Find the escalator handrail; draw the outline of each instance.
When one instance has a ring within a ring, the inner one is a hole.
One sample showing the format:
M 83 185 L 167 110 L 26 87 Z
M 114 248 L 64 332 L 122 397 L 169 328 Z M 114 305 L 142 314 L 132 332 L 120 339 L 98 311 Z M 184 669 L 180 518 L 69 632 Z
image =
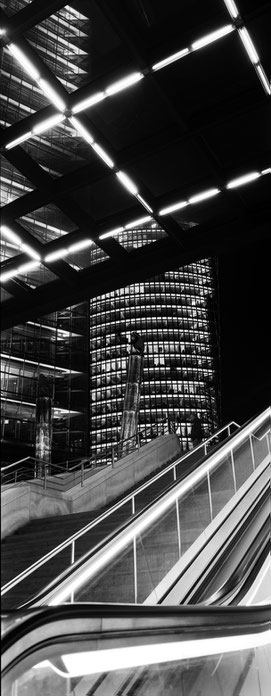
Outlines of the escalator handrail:
M 3 596 L 37 570 L 43 565 L 51 560 L 55 556 L 62 552 L 69 546 L 74 543 L 82 536 L 86 534 L 112 514 L 131 501 L 138 495 L 177 466 L 191 455 L 191 453 L 199 450 L 221 434 L 226 430 L 230 431 L 231 426 L 236 426 L 239 430 L 241 427 L 235 421 L 231 421 L 220 429 L 206 440 L 191 451 L 191 450 L 172 462 L 162 471 L 157 473 L 149 480 L 140 485 L 137 489 L 120 500 L 96 518 L 65 539 L 65 540 L 52 549 L 47 553 L 1 587 L 1 596 Z M 234 433 L 228 435 L 226 442 L 236 434 Z M 201 459 L 197 464 L 203 460 Z

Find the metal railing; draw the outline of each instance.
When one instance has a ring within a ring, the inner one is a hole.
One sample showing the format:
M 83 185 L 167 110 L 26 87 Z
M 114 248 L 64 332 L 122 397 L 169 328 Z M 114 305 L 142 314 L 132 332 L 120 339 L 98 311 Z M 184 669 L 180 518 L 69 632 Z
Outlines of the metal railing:
M 78 559 L 74 570 L 70 567 L 32 599 L 33 606 L 39 606 L 43 604 L 55 605 L 64 601 L 119 602 L 142 603 L 151 599 L 151 604 L 159 600 L 156 587 L 167 591 L 169 577 L 171 583 L 171 573 L 177 562 L 213 521 L 218 518 L 225 505 L 238 496 L 238 501 L 249 487 L 249 480 L 252 475 L 257 478 L 264 477 L 264 486 L 270 463 L 270 408 L 235 434 L 217 450 L 209 453 L 207 459 L 201 460 L 200 466 L 175 486 L 170 488 L 150 506 L 125 522 L 122 526 Z M 199 513 L 200 527 L 190 539 L 191 525 L 195 520 L 195 511 Z M 206 499 L 202 520 L 202 495 Z M 120 561 L 125 569 L 125 581 L 120 569 Z M 258 427 L 264 425 L 265 432 L 260 435 Z M 135 503 L 131 505 L 133 514 L 136 512 Z M 185 544 L 183 534 L 187 531 L 188 535 Z M 175 462 L 172 468 L 177 466 L 179 462 Z
M 139 432 L 130 438 L 121 441 L 109 448 L 106 448 L 97 454 L 89 457 L 82 457 L 56 464 L 29 456 L 1 468 L 1 481 L 2 485 L 8 485 L 24 481 L 36 479 L 43 481 L 43 487 L 47 488 L 48 477 L 56 476 L 73 472 L 73 476 L 70 485 L 66 477 L 65 488 L 66 490 L 77 483 L 75 473 L 78 471 L 82 487 L 86 478 L 85 471 L 89 475 L 90 470 L 99 467 L 112 466 L 122 458 L 127 456 L 133 452 L 138 451 L 151 440 L 161 435 L 173 433 L 174 427 L 172 422 L 166 420 L 149 428 Z
M 160 479 L 167 476 L 168 472 L 172 472 L 172 479 L 171 483 L 176 482 L 178 475 L 178 465 L 182 465 L 191 457 L 195 458 L 195 452 L 203 457 L 224 438 L 226 439 L 232 435 L 231 430 L 241 428 L 236 422 L 232 421 L 220 429 L 201 444 L 175 460 L 149 480 L 145 482 L 134 491 L 130 493 L 99 516 L 62 542 L 7 583 L 1 589 L 1 594 L 4 595 L 40 568 L 44 564 L 49 562 L 58 555 L 70 546 L 70 560 L 68 566 L 74 564 L 75 560 L 75 545 L 77 540 L 102 523 L 106 519 L 118 511 L 128 503 L 131 504 L 130 512 L 126 515 L 128 519 L 131 515 L 135 515 L 138 510 L 137 505 L 137 498 Z M 169 485 L 168 480 L 165 485 Z

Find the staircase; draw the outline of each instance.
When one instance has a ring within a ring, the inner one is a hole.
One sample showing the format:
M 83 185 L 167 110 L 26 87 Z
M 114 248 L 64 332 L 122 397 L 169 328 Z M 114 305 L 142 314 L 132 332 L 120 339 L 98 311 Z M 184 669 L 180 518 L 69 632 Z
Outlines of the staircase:
M 33 520 L 2 541 L 1 548 L 2 561 L 1 568 L 1 587 L 62 542 L 99 516 L 114 504 L 110 505 L 98 511 L 76 513 Z M 70 566 L 71 560 L 71 546 L 69 546 L 15 587 L 2 598 L 2 605 L 5 610 L 14 608 L 27 601 L 35 594 Z M 131 500 L 75 542 L 75 561 L 94 547 L 131 517 Z M 136 500 L 136 512 L 141 511 L 169 486 L 173 484 L 173 474 L 171 470 L 140 493 Z M 196 464 L 195 452 L 191 462 L 184 461 L 184 465 L 182 469 L 181 478 L 186 476 Z M 142 484 L 153 478 L 153 474 L 145 478 Z M 166 468 L 168 464 L 162 466 L 156 473 Z M 139 487 L 130 490 L 127 494 Z

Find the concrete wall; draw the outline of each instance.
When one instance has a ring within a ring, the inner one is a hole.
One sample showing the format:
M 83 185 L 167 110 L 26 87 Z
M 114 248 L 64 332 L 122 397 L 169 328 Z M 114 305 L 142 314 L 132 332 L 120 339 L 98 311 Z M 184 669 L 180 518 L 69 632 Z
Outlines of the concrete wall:
M 3 486 L 1 496 L 1 539 L 9 535 L 32 519 L 63 515 L 76 512 L 96 510 L 109 504 L 140 482 L 163 465 L 172 461 L 180 455 L 181 451 L 179 439 L 174 433 L 156 438 L 136 452 L 135 452 L 114 463 L 114 468 L 110 465 L 99 470 L 93 469 L 82 487 L 80 481 L 69 490 L 65 490 L 65 475 L 60 476 L 63 483 L 63 489 L 54 483 L 57 477 L 48 477 L 48 487 L 45 491 L 39 480 L 7 486 Z

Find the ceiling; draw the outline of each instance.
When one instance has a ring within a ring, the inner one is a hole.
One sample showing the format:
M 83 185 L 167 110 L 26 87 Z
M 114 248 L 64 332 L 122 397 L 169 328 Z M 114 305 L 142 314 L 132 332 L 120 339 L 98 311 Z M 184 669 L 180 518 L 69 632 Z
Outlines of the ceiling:
M 2 85 L 0 124 L 2 187 L 2 252 L 1 275 L 2 301 L 2 328 L 8 327 L 208 256 L 221 254 L 260 239 L 270 239 L 270 44 L 271 4 L 260 0 L 174 0 L 77 0 L 68 6 L 58 0 L 6 0 L 1 3 Z M 149 229 L 143 245 L 133 244 L 133 229 Z

